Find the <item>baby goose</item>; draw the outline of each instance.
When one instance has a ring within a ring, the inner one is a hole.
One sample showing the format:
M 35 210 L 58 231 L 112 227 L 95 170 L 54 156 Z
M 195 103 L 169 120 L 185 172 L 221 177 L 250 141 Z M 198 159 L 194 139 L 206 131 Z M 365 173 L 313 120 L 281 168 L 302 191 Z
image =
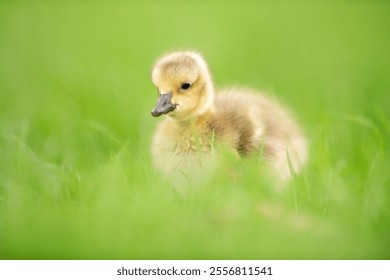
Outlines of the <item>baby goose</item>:
M 275 101 L 257 92 L 241 89 L 228 89 L 215 94 L 213 85 L 206 62 L 200 54 L 193 52 L 176 52 L 164 56 L 157 61 L 152 72 L 152 80 L 158 91 L 158 101 L 151 114 L 155 117 L 165 114 L 167 117 L 159 125 L 153 139 L 152 152 L 156 167 L 167 174 L 177 171 L 184 171 L 194 169 L 210 161 L 214 145 L 223 144 L 234 148 L 240 155 L 244 156 L 262 152 L 272 168 L 281 176 L 286 179 L 291 176 L 291 167 L 295 173 L 300 171 L 307 158 L 307 146 L 306 141 L 299 128 L 288 111 Z

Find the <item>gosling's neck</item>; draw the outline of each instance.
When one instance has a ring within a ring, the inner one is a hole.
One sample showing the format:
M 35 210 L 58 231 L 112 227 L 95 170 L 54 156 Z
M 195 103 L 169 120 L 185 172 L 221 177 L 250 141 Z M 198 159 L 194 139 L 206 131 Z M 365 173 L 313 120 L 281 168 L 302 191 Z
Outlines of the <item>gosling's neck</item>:
M 192 128 L 201 127 L 208 122 L 211 117 L 215 114 L 214 106 L 213 106 L 203 113 L 199 115 L 194 116 L 190 118 L 182 119 L 172 119 L 179 127 L 184 128 Z

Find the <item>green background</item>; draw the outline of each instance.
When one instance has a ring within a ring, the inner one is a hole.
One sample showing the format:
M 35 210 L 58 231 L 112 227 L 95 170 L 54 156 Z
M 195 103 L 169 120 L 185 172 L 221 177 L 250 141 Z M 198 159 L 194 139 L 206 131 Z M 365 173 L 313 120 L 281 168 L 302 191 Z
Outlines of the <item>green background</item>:
M 1 1 L 0 6 L 0 259 L 389 259 L 390 255 L 390 78 L 390 3 L 386 1 L 153 1 L 62 1 Z M 189 190 L 181 194 L 152 167 L 150 152 L 151 137 L 159 119 L 152 118 L 150 112 L 156 101 L 156 91 L 150 80 L 150 70 L 156 58 L 169 50 L 194 49 L 200 51 L 208 61 L 216 86 L 243 85 L 269 92 L 294 111 L 310 140 L 310 161 L 304 172 L 293 180 L 285 191 L 277 192 L 261 173 L 257 159 L 237 161 L 228 158 L 221 163 L 214 175 L 194 182 Z

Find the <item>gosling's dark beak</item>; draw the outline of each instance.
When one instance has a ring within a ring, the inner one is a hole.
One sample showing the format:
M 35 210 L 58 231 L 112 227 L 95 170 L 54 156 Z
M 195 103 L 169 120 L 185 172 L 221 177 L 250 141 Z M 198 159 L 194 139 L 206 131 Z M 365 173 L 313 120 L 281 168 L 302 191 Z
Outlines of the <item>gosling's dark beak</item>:
M 152 116 L 157 117 L 163 114 L 166 114 L 172 111 L 176 108 L 176 104 L 172 104 L 171 100 L 172 94 L 170 93 L 166 93 L 164 94 L 160 94 L 159 98 L 155 107 L 151 112 Z

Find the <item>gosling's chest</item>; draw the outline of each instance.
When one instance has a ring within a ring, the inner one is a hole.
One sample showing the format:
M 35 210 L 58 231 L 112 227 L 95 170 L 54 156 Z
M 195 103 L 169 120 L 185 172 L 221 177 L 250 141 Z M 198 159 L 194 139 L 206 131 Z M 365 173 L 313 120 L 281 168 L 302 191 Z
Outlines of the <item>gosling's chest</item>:
M 161 126 L 154 138 L 152 149 L 155 163 L 160 169 L 167 173 L 173 172 L 171 171 L 192 169 L 203 165 L 210 160 L 211 153 L 213 142 L 212 135 L 211 133 L 194 131 L 187 131 L 177 130 L 176 133 L 161 133 L 161 131 L 168 132 L 164 130 L 164 126 Z
M 208 133 L 200 133 L 196 132 L 194 133 L 184 133 L 176 136 L 173 142 L 172 151 L 175 155 L 180 155 L 191 154 L 200 152 L 204 153 L 205 152 L 210 152 L 212 143 L 211 135 Z

